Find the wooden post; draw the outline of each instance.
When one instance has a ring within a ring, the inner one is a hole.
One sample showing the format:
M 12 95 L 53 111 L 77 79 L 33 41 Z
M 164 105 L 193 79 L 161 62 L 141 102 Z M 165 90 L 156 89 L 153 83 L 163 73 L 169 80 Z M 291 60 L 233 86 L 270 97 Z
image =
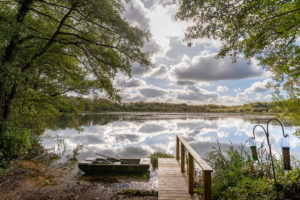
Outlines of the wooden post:
M 203 171 L 203 183 L 204 195 L 203 193 L 204 200 L 211 200 L 211 171 Z
M 189 168 L 188 166 L 189 174 L 188 172 L 189 180 L 189 192 L 192 193 L 194 192 L 194 159 L 193 157 L 189 152 L 188 157 L 188 159 L 189 163 L 188 164 Z
M 179 139 L 176 135 L 176 160 L 180 161 L 179 160 Z
M 185 145 L 184 147 L 183 143 L 181 143 L 181 172 L 184 173 L 185 171 Z

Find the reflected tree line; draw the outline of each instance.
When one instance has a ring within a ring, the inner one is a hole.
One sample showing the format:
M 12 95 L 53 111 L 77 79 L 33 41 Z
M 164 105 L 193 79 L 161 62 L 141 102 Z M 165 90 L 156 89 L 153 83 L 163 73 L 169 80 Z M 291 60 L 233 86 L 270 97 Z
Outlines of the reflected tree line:
M 106 99 L 99 98 L 89 99 L 91 98 L 71 97 L 64 96 L 64 106 L 59 108 L 60 115 L 48 115 L 40 116 L 39 120 L 32 128 L 39 130 L 52 129 L 50 130 L 73 128 L 80 130 L 80 126 L 106 125 L 105 124 L 115 121 L 120 121 L 124 120 L 131 121 L 136 121 L 174 119 L 192 119 L 217 120 L 220 118 L 228 117 L 227 113 L 232 113 L 239 114 L 245 121 L 249 121 L 251 123 L 263 123 L 266 118 L 248 115 L 242 115 L 245 114 L 256 114 L 261 113 L 270 114 L 276 112 L 276 108 L 272 103 L 260 102 L 253 103 L 236 106 L 212 105 L 213 104 L 205 105 L 198 105 L 176 104 L 152 102 L 117 103 Z M 284 122 L 284 126 L 292 126 L 288 121 Z M 196 113 L 209 113 L 207 114 L 199 115 Z M 186 112 L 186 116 L 182 114 Z M 220 113 L 216 115 L 212 113 Z M 40 131 L 42 135 L 44 131 Z M 154 113 L 156 112 L 162 112 L 160 113 Z
M 81 114 L 74 118 L 74 116 L 70 115 L 61 115 L 57 117 L 50 117 L 45 121 L 45 125 L 46 129 L 50 129 L 54 130 L 59 129 L 76 128 L 74 129 L 84 126 L 104 125 L 114 121 L 122 120 L 122 117 L 117 115 L 107 115 L 87 114 Z
M 165 115 L 162 113 L 143 113 L 145 114 L 137 113 L 104 113 L 100 114 L 90 113 L 85 114 L 81 114 L 76 117 L 72 115 L 61 115 L 57 117 L 50 117 L 44 120 L 43 124 L 46 129 L 56 130 L 61 129 L 63 130 L 69 128 L 74 128 L 80 130 L 80 127 L 85 126 L 105 125 L 111 122 L 118 121 L 134 121 L 139 122 L 155 120 L 174 119 L 189 120 L 194 119 L 209 120 L 214 121 L 225 118 L 228 118 L 228 115 L 220 116 L 215 116 L 215 114 L 211 115 L 210 117 L 206 117 L 201 114 L 181 115 L 183 114 L 171 114 Z M 256 118 L 253 116 L 246 115 L 242 116 L 243 120 L 249 122 L 253 124 L 264 123 L 269 119 L 267 118 Z M 292 126 L 290 122 L 286 121 L 283 121 L 284 126 L 287 127 Z

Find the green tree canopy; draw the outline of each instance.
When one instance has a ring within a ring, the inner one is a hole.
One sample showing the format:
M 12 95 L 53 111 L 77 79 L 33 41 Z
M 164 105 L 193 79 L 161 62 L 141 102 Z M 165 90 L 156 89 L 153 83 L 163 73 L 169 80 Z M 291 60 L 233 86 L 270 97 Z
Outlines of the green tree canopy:
M 119 100 L 118 91 L 113 87 L 112 80 L 118 72 L 130 75 L 131 63 L 139 63 L 142 67 L 151 65 L 148 52 L 141 51 L 144 41 L 148 39 L 149 33 L 132 26 L 122 17 L 123 5 L 123 0 L 0 0 L 0 166 L 7 166 L 10 160 L 26 151 L 35 139 L 34 135 L 39 134 L 43 129 L 42 117 L 46 115 L 54 115 L 60 112 L 76 113 L 77 106 L 70 104 L 63 94 L 71 92 L 82 95 L 100 91 L 112 99 Z
M 21 106 L 23 110 L 25 102 L 30 108 L 34 105 L 41 107 L 42 103 L 55 104 L 58 96 L 67 92 L 75 92 L 79 94 L 88 94 L 93 90 L 100 90 L 107 93 L 109 97 L 116 98 L 118 95 L 112 84 L 112 80 L 118 71 L 130 75 L 131 63 L 136 62 L 146 66 L 150 65 L 149 53 L 141 51 L 144 41 L 150 34 L 130 25 L 121 16 L 123 9 L 121 0 L 68 0 L 64 1 L 54 0 L 10 0 L 6 1 L 0 0 L 0 102 L 1 114 L 0 121 L 6 121 L 14 110 L 10 108 Z
M 288 97 L 283 95 L 279 95 L 280 87 L 275 88 L 278 94 L 276 97 L 281 107 L 284 107 L 285 114 L 290 116 L 299 126 L 300 120 L 300 104 L 299 100 L 300 96 L 300 49 L 299 45 L 300 23 L 300 1 L 290 0 L 283 1 L 281 0 L 247 0 L 243 1 L 239 0 L 224 1 L 206 0 L 182 0 L 180 3 L 180 9 L 176 15 L 177 19 L 184 20 L 190 20 L 193 24 L 186 30 L 186 40 L 190 46 L 193 39 L 204 37 L 212 38 L 221 40 L 222 46 L 217 57 L 231 56 L 234 61 L 242 55 L 247 59 L 256 58 L 260 64 L 275 75 L 274 77 L 283 87 L 287 91 Z

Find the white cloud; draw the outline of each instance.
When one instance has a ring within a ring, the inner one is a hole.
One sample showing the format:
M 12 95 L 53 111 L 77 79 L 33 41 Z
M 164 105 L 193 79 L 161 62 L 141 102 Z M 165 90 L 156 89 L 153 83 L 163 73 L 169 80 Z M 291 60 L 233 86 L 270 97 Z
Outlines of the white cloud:
M 238 93 L 242 90 L 241 89 L 239 86 L 238 88 L 234 88 L 234 92 Z
M 132 0 L 127 3 L 124 4 L 125 10 L 125 11 L 123 14 L 123 15 L 129 23 L 130 22 L 133 26 L 137 26 L 139 27 L 143 30 L 149 30 L 150 28 L 150 22 L 149 13 L 148 9 L 145 8 L 143 3 L 138 0 Z
M 133 88 L 145 86 L 147 85 L 145 81 L 141 79 L 137 78 L 133 78 L 129 79 L 128 77 L 120 77 L 115 80 L 115 86 L 118 87 L 124 88 L 122 87 L 129 88 Z
M 115 81 L 115 85 L 122 88 L 120 94 L 125 102 L 136 101 L 155 101 L 175 103 L 200 104 L 208 103 L 234 105 L 252 102 L 254 101 L 270 99 L 269 91 L 264 86 L 265 82 L 259 82 L 253 83 L 253 78 L 266 78 L 271 76 L 258 67 L 258 62 L 254 59 L 249 65 L 245 60 L 239 59 L 237 63 L 233 63 L 229 56 L 222 59 L 215 59 L 215 55 L 219 51 L 220 45 L 220 41 L 207 38 L 202 38 L 195 40 L 192 47 L 188 47 L 183 41 L 185 30 L 190 23 L 174 21 L 174 17 L 179 5 L 170 0 L 131 0 L 125 6 L 124 16 L 131 24 L 136 25 L 145 30 L 150 30 L 152 36 L 149 42 L 145 43 L 144 50 L 153 52 L 151 59 L 156 67 L 152 67 L 145 68 L 136 63 L 132 64 L 132 70 L 133 80 L 125 78 Z M 234 80 L 239 87 L 234 89 L 232 84 L 216 83 L 221 80 Z M 214 91 L 210 89 L 213 84 L 217 86 Z M 234 94 L 224 92 L 233 90 Z M 251 86 L 244 90 L 246 84 Z
M 201 40 L 201 43 L 191 46 L 193 47 L 188 47 L 186 43 L 184 43 L 182 38 L 180 37 L 170 37 L 168 38 L 169 42 L 169 48 L 163 56 L 168 58 L 172 61 L 174 61 L 169 64 L 175 64 L 180 63 L 184 55 L 191 57 L 202 55 L 206 55 L 218 52 L 218 47 L 220 46 L 215 46 L 213 40 L 211 39 L 207 39 Z
M 148 9 L 152 9 L 159 5 L 165 6 L 168 5 L 174 4 L 174 0 L 141 0 Z
M 227 86 L 223 86 L 221 85 L 217 87 L 217 92 L 220 92 L 221 93 L 229 90 Z
M 232 61 L 228 56 L 223 59 L 215 59 L 215 55 L 211 55 L 209 56 L 196 56 L 191 59 L 187 56 L 184 57 L 181 63 L 172 66 L 170 72 L 171 78 L 178 80 L 210 81 L 227 80 L 231 80 L 247 78 L 260 77 L 265 73 L 261 70 L 256 66 L 252 64 L 249 65 L 245 60 L 238 60 L 237 63 L 232 63 Z
M 198 87 L 194 85 L 190 86 L 186 86 L 184 89 L 184 90 L 177 91 L 177 93 L 176 98 L 179 100 L 185 100 L 198 102 L 201 101 L 209 102 L 207 101 L 216 101 L 218 97 L 218 94 L 215 92 L 208 91 L 199 87 Z
M 131 71 L 132 75 L 141 75 L 139 76 L 149 73 L 152 69 L 149 67 L 145 67 L 140 65 L 136 63 L 133 63 L 131 66 Z
M 151 77 L 160 78 L 164 78 L 166 75 L 168 71 L 168 67 L 165 65 L 161 65 L 157 68 L 154 68 L 152 72 L 148 75 L 147 76 Z
M 165 90 L 161 89 L 157 87 L 152 87 L 154 86 L 150 87 L 142 88 L 138 90 L 140 94 L 144 97 L 148 98 L 152 98 L 163 97 L 167 95 L 169 93 Z
M 182 92 L 182 91 L 177 93 L 177 99 L 180 100 L 185 100 L 198 102 L 201 101 L 203 102 L 214 101 L 217 99 L 218 95 L 216 93 L 212 92 L 205 91 L 203 90 L 204 91 L 194 92 L 190 91 L 186 92 Z
M 194 86 L 196 87 L 209 86 L 213 85 L 213 83 L 205 81 L 199 81 L 201 82 L 193 81 L 178 80 L 174 83 L 176 83 L 176 85 L 183 86 Z
M 174 4 L 171 4 L 164 6 L 160 4 L 153 8 L 153 9 L 149 10 L 150 26 L 151 32 L 153 36 L 153 37 L 157 42 L 159 44 L 165 49 L 169 49 L 169 42 L 168 38 L 172 36 L 179 37 L 183 39 L 185 30 L 188 26 L 188 23 L 175 21 L 174 20 L 175 11 L 178 9 L 178 5 Z
M 245 93 L 249 94 L 253 94 L 262 93 L 266 92 L 270 90 L 270 88 L 266 87 L 271 84 L 272 84 L 272 80 L 271 79 L 267 79 L 261 82 L 254 82 L 249 88 L 245 89 Z

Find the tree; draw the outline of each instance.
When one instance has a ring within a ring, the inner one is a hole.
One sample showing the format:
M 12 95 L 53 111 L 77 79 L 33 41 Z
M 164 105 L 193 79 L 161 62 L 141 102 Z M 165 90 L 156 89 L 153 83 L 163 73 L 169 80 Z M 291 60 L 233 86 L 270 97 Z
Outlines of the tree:
M 62 94 L 70 92 L 82 95 L 97 91 L 105 92 L 111 99 L 120 100 L 117 91 L 112 84 L 112 80 L 119 71 L 130 75 L 131 64 L 135 62 L 145 66 L 151 65 L 149 58 L 150 54 L 141 50 L 145 39 L 148 39 L 149 33 L 132 26 L 121 17 L 123 0 L 68 0 L 64 1 L 56 0 L 0 0 L 0 7 L 0 134 L 4 134 L 7 125 L 11 124 L 15 127 L 28 127 L 25 122 L 33 123 L 31 117 L 43 112 L 53 113 L 58 106 L 63 106 Z
M 275 99 L 283 107 L 284 115 L 288 115 L 298 126 L 300 122 L 300 66 L 300 50 L 299 43 L 300 23 L 300 1 L 288 0 L 284 1 L 280 0 L 251 0 L 242 1 L 238 0 L 226 1 L 204 0 L 182 0 L 180 3 L 180 9 L 176 15 L 177 19 L 184 20 L 191 20 L 194 24 L 188 28 L 184 39 L 191 45 L 192 40 L 203 37 L 209 37 L 221 39 L 222 46 L 216 58 L 218 58 L 230 55 L 234 62 L 241 54 L 247 59 L 256 58 L 263 67 L 273 73 L 275 79 L 278 83 L 275 91 Z M 281 86 L 287 91 L 287 95 L 280 95 L 280 90 Z
M 18 1 L 0 1 L 0 27 L 0 39 L 1 86 L 1 120 L 6 120 L 10 113 L 10 109 L 15 99 L 25 92 L 31 93 L 31 100 L 37 100 L 34 98 L 51 98 L 71 91 L 81 94 L 86 94 L 91 89 L 99 89 L 107 92 L 110 97 L 116 97 L 116 91 L 113 87 L 111 81 L 119 70 L 130 75 L 130 65 L 133 61 L 145 65 L 150 65 L 149 54 L 145 53 L 140 50 L 143 45 L 144 38 L 149 35 L 135 27 L 131 27 L 120 15 L 123 9 L 120 1 L 116 0 L 111 1 L 105 0 L 71 0 L 67 1 L 43 0 L 22 0 Z

